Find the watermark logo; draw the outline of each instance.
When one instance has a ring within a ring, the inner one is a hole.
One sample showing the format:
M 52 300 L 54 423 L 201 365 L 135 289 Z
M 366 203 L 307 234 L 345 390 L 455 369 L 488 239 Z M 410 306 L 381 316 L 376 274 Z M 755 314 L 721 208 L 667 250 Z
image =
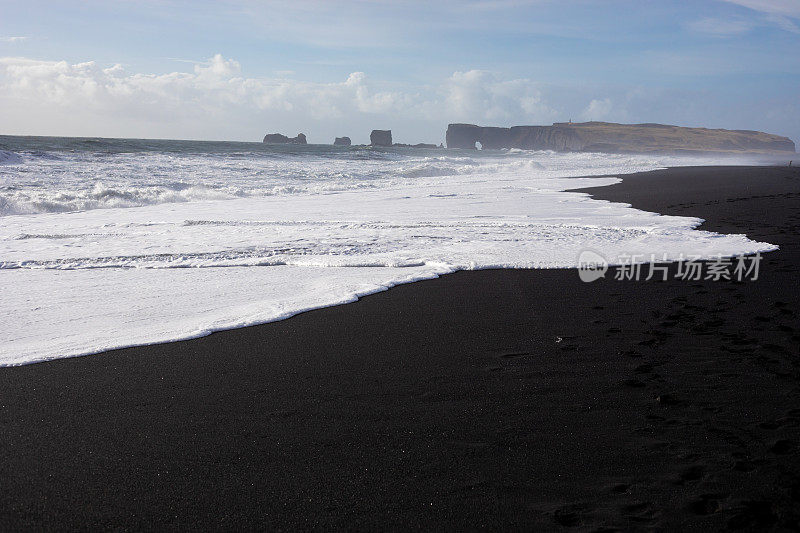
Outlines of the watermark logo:
M 664 281 L 670 278 L 669 261 L 665 253 L 660 258 L 653 254 L 647 256 L 640 254 L 619 256 L 620 263 L 611 267 L 604 256 L 592 250 L 584 250 L 578 256 L 578 270 L 581 281 L 591 282 L 605 276 L 609 270 L 613 268 L 613 280 L 649 281 L 654 279 Z M 718 256 L 711 259 L 702 260 L 700 256 L 685 256 L 681 254 L 675 262 L 677 267 L 671 278 L 686 281 L 698 281 L 702 280 L 715 281 L 754 281 L 758 279 L 761 259 L 761 253 L 750 255 L 742 255 L 731 257 Z
M 585 282 L 591 282 L 604 277 L 609 268 L 608 263 L 604 256 L 591 250 L 584 250 L 579 254 L 578 263 L 578 268 L 580 279 Z

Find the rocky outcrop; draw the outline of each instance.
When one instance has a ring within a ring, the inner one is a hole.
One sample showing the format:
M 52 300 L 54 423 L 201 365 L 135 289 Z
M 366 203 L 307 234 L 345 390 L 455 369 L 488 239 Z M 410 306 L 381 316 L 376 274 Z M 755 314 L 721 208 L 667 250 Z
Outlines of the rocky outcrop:
M 482 138 L 483 127 L 471 124 L 455 123 L 449 124 L 446 133 L 446 142 L 447 148 L 472 149 L 476 149 L 476 143 L 480 142 Z
M 272 134 L 268 134 L 263 138 L 263 143 L 278 144 L 300 144 L 304 145 L 307 144 L 306 136 L 302 133 L 299 133 L 296 137 L 292 138 L 286 136 L 278 133 L 274 133 Z
M 336 137 L 333 144 L 336 146 L 351 146 L 351 140 L 350 138 L 345 136 L 346 137 Z
M 620 124 L 600 122 L 581 123 L 556 123 L 551 126 L 518 126 L 509 128 L 483 127 L 470 124 L 449 124 L 446 135 L 447 148 L 476 149 L 476 142 L 486 149 L 513 148 L 533 150 L 574 151 L 617 153 L 698 153 L 702 152 L 725 153 L 790 153 L 795 151 L 795 144 L 788 138 L 756 131 L 693 128 L 656 124 Z
M 388 147 L 392 146 L 392 137 L 391 130 L 372 130 L 370 137 L 370 144 L 373 146 L 381 146 Z

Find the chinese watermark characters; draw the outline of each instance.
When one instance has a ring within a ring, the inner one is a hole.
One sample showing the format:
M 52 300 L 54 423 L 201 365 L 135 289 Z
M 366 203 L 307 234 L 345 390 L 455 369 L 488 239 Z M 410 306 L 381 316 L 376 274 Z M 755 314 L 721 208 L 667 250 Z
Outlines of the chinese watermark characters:
M 699 256 L 685 256 L 681 254 L 676 260 L 669 260 L 665 254 L 659 257 L 654 254 L 648 255 L 619 255 L 619 264 L 609 265 L 604 256 L 591 250 L 585 250 L 579 255 L 578 262 L 579 275 L 582 281 L 589 282 L 605 277 L 610 269 L 614 280 L 625 281 L 665 281 L 672 279 L 687 281 L 756 281 L 759 276 L 760 263 L 762 258 L 760 253 L 728 257 L 719 256 L 711 259 L 703 259 Z M 675 263 L 676 267 L 670 270 L 670 263 Z

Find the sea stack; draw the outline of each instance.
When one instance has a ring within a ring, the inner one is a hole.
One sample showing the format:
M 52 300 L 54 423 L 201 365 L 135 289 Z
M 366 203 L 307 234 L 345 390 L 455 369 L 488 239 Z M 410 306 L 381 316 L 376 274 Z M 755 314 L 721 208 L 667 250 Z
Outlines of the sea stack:
M 333 144 L 336 146 L 351 146 L 351 140 L 349 137 L 345 136 L 346 137 L 336 137 Z
M 299 133 L 296 137 L 292 138 L 286 136 L 282 134 L 276 133 L 264 135 L 263 143 L 276 144 L 300 144 L 304 145 L 307 144 L 306 136 L 302 133 Z
M 370 137 L 370 144 L 373 146 L 381 146 L 388 147 L 392 146 L 392 137 L 391 130 L 372 130 Z

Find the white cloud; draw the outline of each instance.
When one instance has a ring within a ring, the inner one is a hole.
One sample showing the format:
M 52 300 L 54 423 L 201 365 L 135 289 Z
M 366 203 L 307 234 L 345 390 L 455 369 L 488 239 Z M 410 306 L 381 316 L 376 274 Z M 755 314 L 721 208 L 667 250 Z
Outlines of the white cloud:
M 752 23 L 748 21 L 740 19 L 703 18 L 699 20 L 691 22 L 687 25 L 693 31 L 719 36 L 729 36 L 742 34 L 748 32 L 752 27 Z
M 240 73 L 241 69 L 240 64 L 236 61 L 232 59 L 227 60 L 220 54 L 216 54 L 207 62 L 196 64 L 193 71 L 199 76 L 215 77 L 220 78 L 232 77 Z
M 534 82 L 525 79 L 509 80 L 500 80 L 491 72 L 476 70 L 464 72 L 456 72 L 446 81 L 444 102 L 447 110 L 454 121 L 475 122 L 486 122 L 506 124 L 517 124 L 547 121 L 555 117 L 556 113 L 543 102 L 541 95 Z
M 14 43 L 21 42 L 28 39 L 28 37 L 22 36 L 5 36 L 7 37 L 0 36 L 0 42 Z
M 250 78 L 243 75 L 241 64 L 217 54 L 207 61 L 195 63 L 190 72 L 155 74 L 129 72 L 121 64 L 99 65 L 92 61 L 77 63 L 9 57 L 0 58 L 0 106 L 17 112 L 17 132 L 30 132 L 30 124 L 57 124 L 60 129 L 42 131 L 38 133 L 175 137 L 238 138 L 253 136 L 267 129 L 321 131 L 324 136 L 348 134 L 351 127 L 367 132 L 372 128 L 406 124 L 435 133 L 435 137 L 406 139 L 414 142 L 439 139 L 448 121 L 463 120 L 486 124 L 508 125 L 552 122 L 558 115 L 544 101 L 535 83 L 527 79 L 505 80 L 485 71 L 457 72 L 437 85 L 419 87 L 387 88 L 384 83 L 379 90 L 364 72 L 352 72 L 344 81 L 327 83 L 305 82 L 284 76 L 273 78 Z M 13 119 L 6 127 L 14 127 Z
M 779 15 L 767 15 L 766 20 L 773 23 L 779 27 L 785 30 L 796 34 L 800 34 L 800 27 L 793 21 L 787 17 Z
M 583 111 L 581 115 L 582 119 L 592 121 L 603 120 L 609 118 L 613 109 L 613 105 L 611 99 L 607 98 L 602 99 L 593 99 Z
M 793 95 L 783 96 L 777 90 L 755 102 L 746 102 L 710 89 L 662 89 L 645 84 L 635 88 L 583 85 L 551 87 L 530 79 L 509 79 L 488 71 L 465 70 L 424 85 L 400 85 L 372 79 L 363 72 L 353 72 L 339 80 L 326 83 L 309 82 L 283 76 L 264 78 L 246 76 L 246 66 L 218 54 L 210 59 L 185 65 L 185 70 L 161 74 L 134 72 L 119 64 L 101 64 L 94 62 L 43 61 L 18 57 L 0 57 L 0 104 L 3 134 L 251 140 L 260 140 L 266 132 L 305 133 L 311 142 L 330 143 L 337 136 L 347 135 L 356 143 L 368 142 L 369 130 L 391 128 L 396 142 L 441 142 L 448 122 L 464 122 L 501 126 L 550 123 L 569 119 L 675 123 L 682 125 L 755 129 L 797 137 L 797 102 Z M 714 72 L 733 73 L 740 61 L 763 64 L 771 73 L 770 58 L 795 71 L 797 61 L 772 55 L 745 57 L 739 54 L 723 66 L 716 56 L 651 55 L 641 58 L 645 65 L 662 73 L 709 75 Z
M 365 74 L 360 72 L 352 73 L 345 82 L 326 84 L 302 82 L 280 79 L 245 78 L 241 76 L 241 67 L 238 62 L 218 54 L 206 61 L 196 64 L 191 72 L 174 72 L 162 75 L 130 73 L 118 64 L 103 69 L 92 61 L 73 64 L 62 61 L 42 61 L 23 58 L 0 58 L 0 70 L 3 74 L 3 87 L 7 95 L 21 99 L 81 108 L 126 109 L 130 105 L 146 106 L 171 104 L 213 111 L 232 106 L 248 106 L 264 110 L 277 109 L 292 110 L 299 104 L 315 117 L 339 116 L 344 108 L 350 107 L 365 112 L 388 112 L 401 99 L 390 93 L 373 93 L 369 90 Z
M 793 17 L 800 17 L 800 3 L 796 0 L 722 0 L 727 2 L 743 6 L 760 12 L 783 15 Z
M 775 25 L 787 31 L 800 34 L 800 27 L 793 19 L 800 18 L 800 1 L 796 0 L 722 0 L 724 1 L 745 7 L 758 12 L 765 14 L 764 20 Z

